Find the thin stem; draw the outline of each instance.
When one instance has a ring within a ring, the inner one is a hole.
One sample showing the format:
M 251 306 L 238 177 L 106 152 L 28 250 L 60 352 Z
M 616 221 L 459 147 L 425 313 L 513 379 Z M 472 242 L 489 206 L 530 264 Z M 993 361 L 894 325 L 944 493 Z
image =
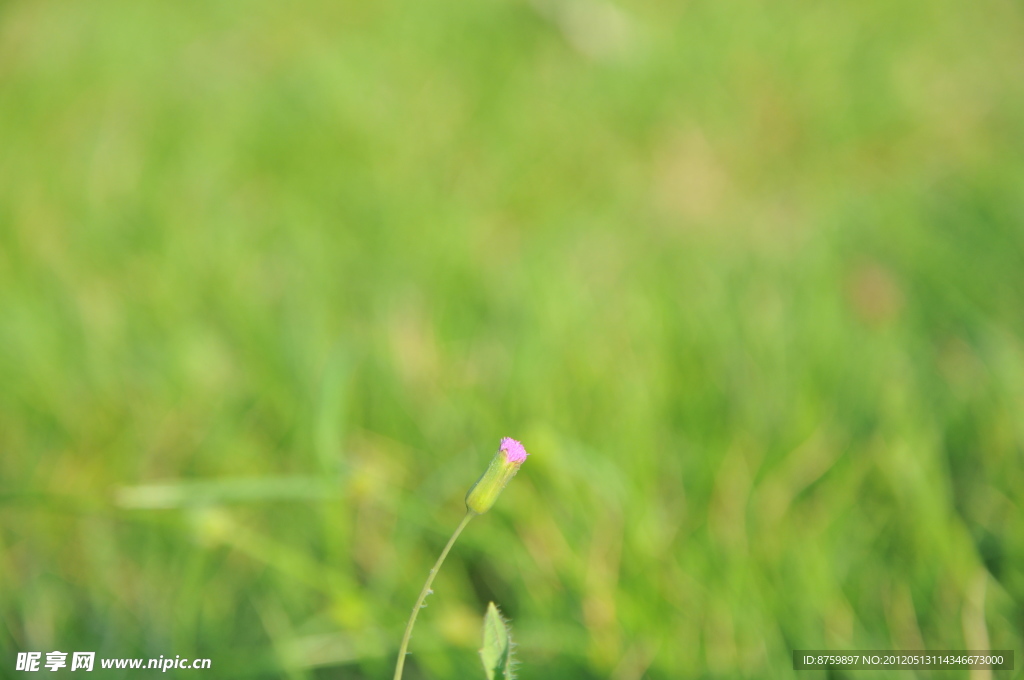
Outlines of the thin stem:
M 406 627 L 400 647 L 394 676 L 394 680 L 401 680 L 408 647 L 414 625 L 419 612 L 423 605 L 426 598 L 431 592 L 430 587 L 436 575 L 456 540 L 468 523 L 477 513 L 468 509 L 466 514 L 456 529 L 431 570 L 412 611 Z

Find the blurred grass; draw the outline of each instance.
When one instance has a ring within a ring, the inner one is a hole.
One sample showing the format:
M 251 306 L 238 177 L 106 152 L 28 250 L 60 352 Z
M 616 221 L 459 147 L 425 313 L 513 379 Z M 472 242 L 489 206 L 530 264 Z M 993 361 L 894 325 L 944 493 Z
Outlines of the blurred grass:
M 995 0 L 813 3 L 739 0 L 605 4 L 599 0 L 235 3 L 9 1 L 0 5 L 0 641 L 6 675 L 18 650 L 94 650 L 102 657 L 185 655 L 212 658 L 215 677 L 388 678 L 407 610 L 461 510 L 462 497 L 504 435 L 520 437 L 533 455 L 492 513 L 471 524 L 446 566 L 415 635 L 409 678 L 478 677 L 479 620 L 490 598 L 512 617 L 524 678 L 791 677 L 791 648 L 1017 649 L 1024 629 L 1024 24 L 1020 5 Z

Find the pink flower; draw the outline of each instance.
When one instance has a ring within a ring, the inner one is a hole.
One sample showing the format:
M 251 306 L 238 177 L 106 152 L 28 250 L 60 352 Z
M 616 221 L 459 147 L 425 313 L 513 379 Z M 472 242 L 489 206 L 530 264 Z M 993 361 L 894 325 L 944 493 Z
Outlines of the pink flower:
M 520 464 L 524 462 L 528 455 L 523 445 L 518 441 L 509 437 L 503 437 L 500 443 L 500 450 L 505 452 L 506 458 L 509 463 Z
M 466 503 L 468 510 L 477 514 L 482 514 L 492 507 L 498 496 L 508 483 L 516 474 L 528 455 L 522 444 L 518 441 L 508 437 L 501 439 L 499 451 L 494 456 L 485 472 L 469 491 L 466 497 Z

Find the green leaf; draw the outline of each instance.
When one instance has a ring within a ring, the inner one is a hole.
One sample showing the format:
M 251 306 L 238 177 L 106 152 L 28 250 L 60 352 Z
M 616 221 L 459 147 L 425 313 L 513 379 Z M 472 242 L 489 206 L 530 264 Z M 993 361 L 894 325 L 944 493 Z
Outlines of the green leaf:
M 495 604 L 491 602 L 484 617 L 483 644 L 480 654 L 488 680 L 494 680 L 498 677 L 508 680 L 514 680 L 513 661 L 513 650 L 514 646 L 511 635 L 511 629 L 507 621 L 503 617 Z

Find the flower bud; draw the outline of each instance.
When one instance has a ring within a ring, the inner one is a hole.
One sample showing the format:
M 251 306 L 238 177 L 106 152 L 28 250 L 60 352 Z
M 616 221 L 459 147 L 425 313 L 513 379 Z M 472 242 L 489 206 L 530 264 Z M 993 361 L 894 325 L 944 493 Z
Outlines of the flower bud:
M 505 436 L 501 441 L 499 450 L 482 476 L 467 493 L 466 504 L 468 509 L 478 514 L 482 514 L 492 507 L 498 496 L 526 459 L 528 455 L 521 442 Z

